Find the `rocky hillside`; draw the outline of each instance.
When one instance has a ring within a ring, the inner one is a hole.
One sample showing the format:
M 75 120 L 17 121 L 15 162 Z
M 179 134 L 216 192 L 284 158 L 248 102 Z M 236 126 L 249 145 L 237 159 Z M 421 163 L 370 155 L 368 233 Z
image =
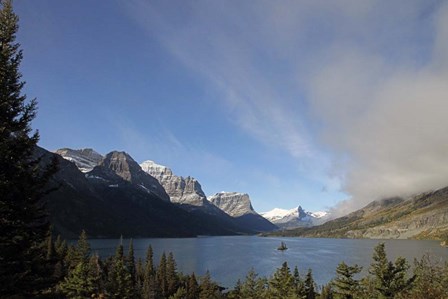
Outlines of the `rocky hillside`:
M 146 192 L 153 193 L 160 198 L 167 201 L 170 201 L 170 197 L 166 192 L 164 188 L 159 182 L 159 181 L 150 175 L 143 171 L 137 162 L 133 160 L 131 156 L 124 152 L 113 151 L 105 156 L 99 165 L 110 169 L 122 178 L 127 181 L 145 190 Z
M 172 202 L 179 204 L 183 208 L 191 212 L 201 211 L 227 223 L 238 227 L 242 227 L 246 230 L 257 232 L 275 230 L 277 227 L 264 219 L 253 210 L 248 195 L 239 193 L 219 193 L 210 200 L 206 197 L 199 182 L 195 178 L 178 176 L 173 173 L 171 169 L 167 167 L 148 160 L 140 164 L 143 171 L 156 178 L 165 189 L 169 195 Z
M 55 152 L 67 160 L 72 162 L 83 172 L 89 172 L 103 160 L 103 156 L 90 148 L 82 149 L 75 150 L 67 148 L 62 148 Z
M 205 195 L 198 181 L 190 176 L 184 177 L 174 175 L 171 169 L 165 166 L 157 164 L 154 162 L 149 160 L 139 164 L 143 171 L 157 179 L 169 195 L 172 202 L 197 206 L 203 206 L 209 204 Z
M 248 194 L 236 192 L 220 192 L 208 198 L 209 201 L 222 210 L 228 214 L 233 217 L 237 217 L 242 216 L 248 214 L 257 214 L 253 208 Z
M 260 232 L 265 231 L 269 231 L 276 230 L 278 227 L 258 214 L 253 208 L 248 194 L 236 192 L 221 192 L 209 197 L 209 201 L 223 211 L 234 218 L 239 224 L 246 227 L 250 227 Z
M 411 238 L 424 239 L 440 239 L 448 233 L 448 187 L 438 190 L 424 193 L 404 199 L 399 197 L 386 199 L 375 201 L 363 208 L 343 217 L 335 219 L 319 226 L 294 230 L 283 233 L 296 236 L 315 237 L 368 238 L 382 239 L 385 238 L 407 239 Z

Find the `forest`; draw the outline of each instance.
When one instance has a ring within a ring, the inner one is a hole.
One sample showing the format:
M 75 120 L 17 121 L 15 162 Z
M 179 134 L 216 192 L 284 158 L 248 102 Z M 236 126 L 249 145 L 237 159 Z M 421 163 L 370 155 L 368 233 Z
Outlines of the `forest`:
M 362 298 L 448 298 L 448 264 L 432 260 L 429 255 L 425 255 L 419 260 L 415 260 L 412 269 L 408 261 L 401 257 L 391 262 L 387 257 L 384 243 L 379 243 L 374 249 L 370 266 L 367 275 L 361 276 L 362 267 L 341 262 L 335 270 L 335 277 L 325 285 L 319 286 L 314 282 L 312 269 L 308 269 L 305 273 L 300 273 L 298 268 L 291 269 L 285 261 L 270 277 L 260 277 L 253 269 L 249 270 L 245 278 L 241 280 L 230 290 L 220 287 L 218 283 L 213 281 L 209 272 L 202 276 L 198 276 L 194 273 L 186 274 L 178 271 L 173 253 L 162 253 L 158 263 L 154 262 L 152 246 L 148 247 L 145 259 L 135 258 L 132 238 L 125 254 L 122 240 L 118 245 L 114 255 L 103 259 L 91 250 L 86 234 L 83 230 L 76 244 L 69 245 L 58 236 L 54 241 L 50 234 L 45 243 L 45 263 L 48 267 L 47 287 L 40 292 L 41 298 L 112 298 L 177 299 L 186 298 L 191 299 L 230 298 L 234 299 L 257 298 L 295 298 L 299 299 Z

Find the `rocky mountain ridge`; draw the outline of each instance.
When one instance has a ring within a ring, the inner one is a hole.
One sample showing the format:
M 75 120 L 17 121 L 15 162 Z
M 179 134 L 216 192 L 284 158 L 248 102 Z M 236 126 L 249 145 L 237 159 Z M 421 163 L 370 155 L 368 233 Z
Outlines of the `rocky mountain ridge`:
M 94 167 L 89 171 L 82 173 L 80 169 L 86 170 L 85 163 L 73 163 L 88 160 L 83 154 L 89 155 L 90 151 L 64 149 L 59 152 L 72 154 L 60 159 L 63 167 L 54 178 L 56 183 L 65 186 L 49 197 L 50 206 L 57 207 L 52 209 L 55 225 L 59 231 L 69 234 L 79 230 L 79 225 L 90 222 L 92 218 L 86 219 L 82 216 L 94 211 L 100 214 L 105 213 L 100 209 L 113 210 L 107 219 L 130 218 L 123 223 L 119 221 L 114 221 L 109 225 L 114 229 L 107 229 L 98 222 L 89 224 L 84 228 L 90 230 L 92 235 L 103 236 L 109 236 L 111 232 L 126 227 L 121 233 L 130 235 L 149 236 L 177 236 L 184 236 L 188 234 L 208 234 L 212 235 L 233 234 L 248 234 L 276 229 L 276 226 L 262 219 L 242 217 L 232 217 L 208 201 L 199 183 L 195 179 L 190 177 L 184 178 L 175 176 L 169 168 L 153 163 L 144 163 L 145 170 L 150 166 L 155 175 L 159 177 L 160 181 L 142 169 L 140 165 L 127 153 L 114 151 L 103 157 L 101 161 L 90 161 L 89 167 Z M 80 200 L 83 202 L 84 208 L 73 208 L 70 217 L 66 214 L 67 219 L 79 219 L 66 225 L 60 217 L 60 213 Z M 122 207 L 116 209 L 106 206 L 109 204 Z M 129 226 L 130 222 L 135 223 L 135 231 Z M 167 193 L 162 183 L 166 185 L 171 194 Z M 172 225 L 183 219 L 184 224 Z M 149 231 L 146 224 L 156 229 Z M 165 234 L 162 226 L 168 226 Z M 170 221 L 165 218 L 173 218 L 177 219 Z M 63 205 L 63 198 L 68 198 Z M 161 204 L 160 201 L 168 203 L 167 205 Z M 81 181 L 83 188 L 78 186 Z M 44 153 L 48 156 L 52 153 Z M 170 200 L 171 195 L 174 200 Z
M 219 192 L 214 195 L 209 197 L 208 200 L 213 204 L 228 214 L 233 217 L 237 217 L 242 216 L 248 214 L 257 214 L 253 208 L 248 194 L 244 193 L 234 192 Z
M 172 202 L 197 206 L 205 206 L 209 205 L 205 194 L 203 191 L 201 186 L 197 180 L 189 176 L 187 177 L 183 177 L 174 175 L 171 169 L 165 166 L 157 164 L 153 161 L 147 160 L 140 164 L 141 169 L 148 174 L 157 179 L 169 195 Z
M 72 162 L 83 172 L 89 172 L 103 160 L 103 156 L 94 150 L 90 148 L 81 149 L 75 150 L 67 148 L 61 148 L 63 149 L 58 149 L 55 153 Z

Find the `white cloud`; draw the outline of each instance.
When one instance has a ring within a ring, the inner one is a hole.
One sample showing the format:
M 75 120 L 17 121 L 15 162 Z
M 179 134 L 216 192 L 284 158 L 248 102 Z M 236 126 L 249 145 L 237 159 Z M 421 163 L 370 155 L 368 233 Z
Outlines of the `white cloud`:
M 245 2 L 237 1 L 216 2 L 204 1 L 180 2 L 175 10 L 158 3 L 135 0 L 126 5 L 129 11 L 151 37 L 155 37 L 182 63 L 201 75 L 221 91 L 226 114 L 238 126 L 263 143 L 283 149 L 301 163 L 309 158 L 311 163 L 321 164 L 318 172 L 329 170 L 324 153 L 332 150 L 333 166 L 328 183 L 335 188 L 344 180 L 344 188 L 353 198 L 344 204 L 348 211 L 381 197 L 410 194 L 448 185 L 448 98 L 448 5 L 442 5 L 437 1 L 356 1 L 352 0 L 330 1 L 292 1 L 280 5 L 274 1 Z M 318 140 L 325 149 L 318 150 Z

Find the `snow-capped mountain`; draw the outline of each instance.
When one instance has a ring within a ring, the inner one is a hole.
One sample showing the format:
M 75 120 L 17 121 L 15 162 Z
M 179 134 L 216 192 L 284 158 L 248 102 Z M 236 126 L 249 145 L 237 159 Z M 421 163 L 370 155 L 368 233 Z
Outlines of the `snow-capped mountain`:
M 90 148 L 81 149 L 75 150 L 67 148 L 61 148 L 63 149 L 58 149 L 55 153 L 60 155 L 65 159 L 74 163 L 78 168 L 80 170 L 85 173 L 90 171 L 102 161 L 103 157 L 102 155 L 98 153 L 94 150 Z
M 329 213 L 324 211 L 312 212 L 306 212 L 300 205 L 296 208 L 290 209 L 290 210 L 275 208 L 269 212 L 261 213 L 262 216 L 271 222 L 282 228 L 292 228 L 308 226 L 312 226 L 324 223 L 328 219 Z

